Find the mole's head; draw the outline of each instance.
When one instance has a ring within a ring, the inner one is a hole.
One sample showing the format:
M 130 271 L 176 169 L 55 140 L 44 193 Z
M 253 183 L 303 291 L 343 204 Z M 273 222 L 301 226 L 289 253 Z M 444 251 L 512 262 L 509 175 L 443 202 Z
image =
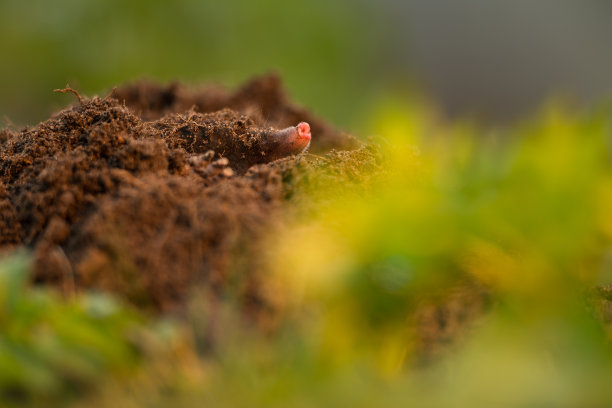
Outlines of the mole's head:
M 300 122 L 297 126 L 293 126 L 277 131 L 271 131 L 265 134 L 264 144 L 267 156 L 270 159 L 275 159 L 286 156 L 302 153 L 306 151 L 310 145 L 311 139 L 311 133 L 309 124 L 305 122 Z

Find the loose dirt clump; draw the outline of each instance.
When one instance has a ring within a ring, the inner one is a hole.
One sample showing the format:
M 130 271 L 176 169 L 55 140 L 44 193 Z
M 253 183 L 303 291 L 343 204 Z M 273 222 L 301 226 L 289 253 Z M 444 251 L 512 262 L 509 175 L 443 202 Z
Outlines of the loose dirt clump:
M 214 293 L 230 292 L 253 312 L 274 310 L 259 289 L 256 281 L 262 278 L 257 266 L 259 237 L 275 223 L 279 221 L 293 200 L 321 175 L 344 188 L 360 186 L 360 174 L 379 168 L 376 149 L 361 145 L 352 137 L 336 131 L 304 110 L 288 102 L 275 76 L 253 80 L 234 94 L 217 90 L 189 91 L 179 83 L 166 88 L 148 82 L 117 89 L 107 98 L 80 99 L 78 105 L 60 112 L 38 126 L 17 132 L 5 130 L 0 131 L 0 250 L 26 245 L 35 253 L 34 282 L 41 284 L 56 285 L 68 294 L 88 288 L 109 290 L 138 306 L 159 311 L 181 310 L 193 286 L 207 287 Z M 309 121 L 313 134 L 312 150 L 326 153 L 323 157 L 309 154 L 276 159 L 266 148 L 266 138 L 269 133 L 287 126 L 294 126 L 300 121 Z M 346 149 L 342 152 L 330 152 L 331 147 Z

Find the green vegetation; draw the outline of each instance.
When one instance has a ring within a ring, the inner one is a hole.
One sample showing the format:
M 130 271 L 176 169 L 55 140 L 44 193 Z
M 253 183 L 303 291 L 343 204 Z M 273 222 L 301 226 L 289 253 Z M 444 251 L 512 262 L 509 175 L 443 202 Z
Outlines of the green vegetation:
M 157 351 L 172 335 L 171 327 L 160 322 L 155 329 L 147 329 L 144 320 L 131 311 L 120 307 L 115 301 L 106 295 L 91 293 L 68 300 L 49 290 L 26 287 L 28 263 L 27 254 L 17 254 L 2 261 L 0 265 L 0 400 L 3 406 L 38 406 L 65 403 L 79 396 L 86 395 L 109 378 L 127 378 L 135 373 L 135 368 L 144 362 L 144 357 Z

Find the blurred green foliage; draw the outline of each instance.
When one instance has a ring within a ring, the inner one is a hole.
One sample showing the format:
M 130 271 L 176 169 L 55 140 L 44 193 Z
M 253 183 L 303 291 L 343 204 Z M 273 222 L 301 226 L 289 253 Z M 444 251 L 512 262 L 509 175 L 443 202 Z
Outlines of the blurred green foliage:
M 375 75 L 382 65 L 380 40 L 384 29 L 374 4 L 360 0 L 294 2 L 231 0 L 222 2 L 193 0 L 163 1 L 77 1 L 73 0 L 24 2 L 15 0 L 0 0 L 0 52 L 3 62 L 0 66 L 0 120 L 7 119 L 17 124 L 33 124 L 45 118 L 54 110 L 67 104 L 67 100 L 51 92 L 67 83 L 88 95 L 107 92 L 114 86 L 145 77 L 166 81 L 177 80 L 198 84 L 217 81 L 233 87 L 253 75 L 275 70 L 281 73 L 292 96 L 315 112 L 341 125 L 353 125 L 368 106 L 383 80 Z
M 319 359 L 340 362 L 339 367 L 354 364 L 372 374 L 392 378 L 384 392 L 369 386 L 375 397 L 365 391 L 364 401 L 376 401 L 375 406 L 396 406 L 401 400 L 417 406 L 514 407 L 609 406 L 612 400 L 607 381 L 612 373 L 612 355 L 609 340 L 592 310 L 596 309 L 609 319 L 611 303 L 596 301 L 597 307 L 587 307 L 587 291 L 595 286 L 612 284 L 609 260 L 612 226 L 611 118 L 608 110 L 575 114 L 561 105 L 551 105 L 534 120 L 504 131 L 484 133 L 471 123 L 444 124 L 426 104 L 410 106 L 394 103 L 382 107 L 372 127 L 385 137 L 385 157 L 391 173 L 366 196 L 345 196 L 313 220 L 303 220 L 278 239 L 280 251 L 272 263 L 288 289 L 296 310 L 309 310 L 305 337 L 316 333 Z M 413 345 L 419 334 L 410 328 L 410 317 L 421 299 L 464 282 L 466 278 L 484 285 L 492 303 L 467 340 L 459 343 L 449 355 L 424 369 L 414 368 L 421 351 Z M 299 241 L 301 253 L 296 258 L 293 244 Z M 362 391 L 365 386 L 355 379 L 354 387 Z
M 62 405 L 77 397 L 93 392 L 110 378 L 126 378 L 137 373 L 136 369 L 143 358 L 161 345 L 168 336 L 160 327 L 153 329 L 146 328 L 145 320 L 119 305 L 107 295 L 91 293 L 66 300 L 49 290 L 27 288 L 29 257 L 22 253 L 3 259 L 0 265 L 0 405 L 4 407 L 41 406 L 51 406 Z

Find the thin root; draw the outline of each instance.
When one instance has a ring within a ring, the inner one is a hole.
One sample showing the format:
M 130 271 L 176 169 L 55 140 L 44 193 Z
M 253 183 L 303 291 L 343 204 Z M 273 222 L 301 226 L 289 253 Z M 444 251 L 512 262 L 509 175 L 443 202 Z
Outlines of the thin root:
M 78 99 L 81 106 L 83 106 L 83 99 L 80 94 L 76 90 L 72 88 L 67 84 L 67 86 L 63 89 L 55 89 L 54 92 L 63 93 L 70 92 L 74 94 L 77 98 Z

